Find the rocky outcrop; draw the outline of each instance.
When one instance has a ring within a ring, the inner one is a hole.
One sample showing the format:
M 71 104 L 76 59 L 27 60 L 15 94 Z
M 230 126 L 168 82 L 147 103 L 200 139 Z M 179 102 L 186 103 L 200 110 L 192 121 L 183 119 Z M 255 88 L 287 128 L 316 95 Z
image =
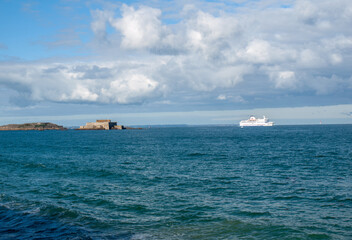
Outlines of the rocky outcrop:
M 67 130 L 64 127 L 59 125 L 47 122 L 40 122 L 38 123 L 34 123 L 16 124 L 10 124 L 2 126 L 0 126 L 0 131 L 13 130 L 40 130 L 38 131 L 47 130 Z
M 96 120 L 96 122 L 89 122 L 84 126 L 80 126 L 80 128 L 75 129 L 78 130 L 116 130 L 133 129 L 141 129 L 143 128 L 138 128 L 126 127 L 122 125 L 117 125 L 117 122 L 111 122 L 111 120 Z
M 124 129 L 131 130 L 142 130 L 145 128 L 139 128 L 141 127 L 136 128 L 125 126 L 127 127 L 122 128 Z
M 122 130 L 127 129 L 122 125 L 115 125 L 111 127 L 108 127 L 96 125 L 91 125 L 87 124 L 86 126 L 80 126 L 82 127 L 75 129 L 78 130 Z

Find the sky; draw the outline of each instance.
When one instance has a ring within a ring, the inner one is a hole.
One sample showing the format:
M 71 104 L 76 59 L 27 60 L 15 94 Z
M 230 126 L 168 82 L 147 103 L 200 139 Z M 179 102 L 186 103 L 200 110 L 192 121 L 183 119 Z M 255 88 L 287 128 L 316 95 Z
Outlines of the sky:
M 251 115 L 261 116 L 265 115 L 278 124 L 352 123 L 352 0 L 241 0 L 197 1 L 169 0 L 162 1 L 62 0 L 40 1 L 0 0 L 0 124 L 49 121 L 65 125 L 81 125 L 99 118 L 108 118 L 126 125 L 173 124 L 235 124 Z

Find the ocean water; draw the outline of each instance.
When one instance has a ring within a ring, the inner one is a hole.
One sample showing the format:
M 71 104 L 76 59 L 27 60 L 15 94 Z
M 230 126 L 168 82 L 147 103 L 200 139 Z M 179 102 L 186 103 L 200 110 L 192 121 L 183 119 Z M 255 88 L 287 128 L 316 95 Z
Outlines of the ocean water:
M 317 125 L 313 126 L 277 126 L 265 128 L 212 127 L 158 128 L 141 130 L 109 131 L 0 131 L 0 239 L 352 239 L 352 125 Z

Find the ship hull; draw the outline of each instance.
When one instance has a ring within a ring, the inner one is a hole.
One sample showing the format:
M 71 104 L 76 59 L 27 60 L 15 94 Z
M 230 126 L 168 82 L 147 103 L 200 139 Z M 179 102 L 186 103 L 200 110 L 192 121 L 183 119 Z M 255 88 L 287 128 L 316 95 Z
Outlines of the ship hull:
M 250 127 L 254 126 L 252 127 L 259 126 L 272 126 L 274 125 L 273 122 L 268 122 L 270 123 L 240 123 L 240 127 Z

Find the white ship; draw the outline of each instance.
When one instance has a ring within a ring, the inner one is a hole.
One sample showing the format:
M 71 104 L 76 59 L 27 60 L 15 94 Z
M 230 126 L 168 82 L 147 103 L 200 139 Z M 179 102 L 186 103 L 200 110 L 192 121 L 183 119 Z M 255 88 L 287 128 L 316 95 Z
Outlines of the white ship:
M 243 120 L 239 122 L 240 127 L 251 126 L 273 126 L 274 124 L 274 122 L 269 122 L 269 119 L 264 116 L 262 117 L 264 118 L 259 118 L 257 119 L 253 116 L 252 116 L 247 120 Z

